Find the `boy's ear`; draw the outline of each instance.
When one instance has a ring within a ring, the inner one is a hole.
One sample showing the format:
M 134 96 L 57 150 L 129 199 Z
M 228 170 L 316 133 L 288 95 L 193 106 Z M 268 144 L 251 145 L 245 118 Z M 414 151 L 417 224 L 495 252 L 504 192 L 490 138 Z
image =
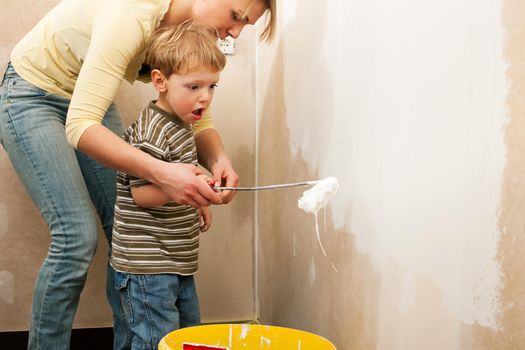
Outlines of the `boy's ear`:
M 165 92 L 166 90 L 166 80 L 167 80 L 165 76 L 161 71 L 157 69 L 153 69 L 151 72 L 151 78 L 153 85 L 158 92 Z

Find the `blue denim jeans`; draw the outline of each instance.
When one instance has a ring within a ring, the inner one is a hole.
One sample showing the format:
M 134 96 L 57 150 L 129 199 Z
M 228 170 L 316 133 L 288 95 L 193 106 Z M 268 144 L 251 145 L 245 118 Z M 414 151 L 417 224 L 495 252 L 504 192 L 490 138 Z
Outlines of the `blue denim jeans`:
M 131 350 L 156 350 L 159 342 L 167 333 L 177 329 L 200 324 L 200 317 L 199 304 L 193 276 L 185 276 L 174 274 L 135 274 L 123 273 L 116 271 L 115 286 L 119 293 L 126 321 L 132 335 Z
M 81 292 L 84 286 L 88 269 L 94 255 L 97 244 L 97 216 L 100 220 L 109 243 L 111 238 L 116 191 L 115 172 L 89 158 L 69 145 L 66 139 L 64 125 L 70 100 L 49 93 L 34 86 L 22 79 L 9 64 L 4 75 L 0 91 L 0 139 L 16 171 L 48 225 L 51 236 L 51 243 L 46 257 L 38 274 L 33 294 L 32 313 L 28 349 L 51 350 L 69 349 L 72 325 Z M 108 263 L 107 286 L 107 296 L 114 313 L 115 349 L 125 348 L 130 338 L 122 321 L 122 311 L 114 286 L 114 272 Z M 103 124 L 117 134 L 121 135 L 123 130 L 121 120 L 113 104 L 105 116 Z M 93 211 L 93 203 L 97 212 Z

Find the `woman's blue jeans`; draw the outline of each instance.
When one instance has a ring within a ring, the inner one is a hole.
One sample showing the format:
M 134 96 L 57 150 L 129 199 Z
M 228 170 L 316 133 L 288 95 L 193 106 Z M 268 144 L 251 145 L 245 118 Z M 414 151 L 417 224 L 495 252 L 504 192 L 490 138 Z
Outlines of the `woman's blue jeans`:
M 80 295 L 85 283 L 88 269 L 97 247 L 97 213 L 109 243 L 111 239 L 115 198 L 115 172 L 89 158 L 69 145 L 65 136 L 65 123 L 69 100 L 49 93 L 34 86 L 23 79 L 8 65 L 1 86 L 0 139 L 15 169 L 48 225 L 51 235 L 51 243 L 46 257 L 37 276 L 33 297 L 31 322 L 28 349 L 52 350 L 69 349 L 72 326 Z M 107 296 L 114 315 L 115 350 L 125 348 L 129 337 L 122 321 L 122 311 L 114 285 L 115 274 L 108 263 L 107 284 Z M 120 136 L 123 130 L 122 123 L 115 106 L 111 105 L 102 124 Z

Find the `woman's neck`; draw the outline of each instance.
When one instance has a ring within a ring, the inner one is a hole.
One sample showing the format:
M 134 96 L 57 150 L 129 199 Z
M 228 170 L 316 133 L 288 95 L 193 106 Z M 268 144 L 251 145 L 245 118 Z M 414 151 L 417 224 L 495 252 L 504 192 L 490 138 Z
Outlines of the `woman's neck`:
M 169 8 L 162 21 L 160 25 L 177 25 L 191 18 L 192 18 L 192 8 L 194 0 L 171 0 Z

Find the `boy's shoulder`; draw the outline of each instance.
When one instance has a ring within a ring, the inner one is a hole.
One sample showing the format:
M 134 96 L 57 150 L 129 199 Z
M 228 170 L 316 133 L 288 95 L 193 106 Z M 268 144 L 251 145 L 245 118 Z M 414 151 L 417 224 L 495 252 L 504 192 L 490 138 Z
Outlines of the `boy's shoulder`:
M 139 114 L 135 120 L 131 125 L 138 126 L 144 126 L 155 123 L 168 123 L 169 120 L 163 110 L 155 105 L 154 101 L 151 101 Z
M 129 136 L 134 135 L 147 135 L 159 137 L 163 135 L 167 136 L 171 134 L 176 133 L 183 129 L 192 134 L 192 127 L 189 125 L 184 123 L 177 117 L 163 110 L 154 103 L 156 101 L 151 101 L 140 113 L 136 119 L 130 125 L 126 130 L 126 134 Z

